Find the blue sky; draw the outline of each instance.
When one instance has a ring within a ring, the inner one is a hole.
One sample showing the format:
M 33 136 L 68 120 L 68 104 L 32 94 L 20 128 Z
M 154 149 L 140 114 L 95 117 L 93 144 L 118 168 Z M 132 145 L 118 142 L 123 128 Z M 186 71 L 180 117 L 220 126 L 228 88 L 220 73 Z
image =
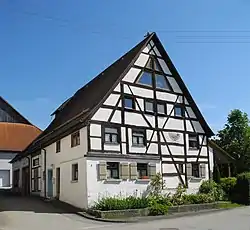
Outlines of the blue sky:
M 0 4 L 0 94 L 33 123 L 43 129 L 47 126 L 51 119 L 50 115 L 61 103 L 92 78 L 141 40 L 147 31 L 156 31 L 159 37 L 210 126 L 215 131 L 223 127 L 230 109 L 238 108 L 250 114 L 250 107 L 248 102 L 250 97 L 249 84 L 250 71 L 249 67 L 250 53 L 250 37 L 249 14 L 250 2 L 246 0 L 231 1 L 221 0 L 202 1 L 150 0 L 128 0 L 124 1 L 112 0 L 76 0 L 72 1 L 60 0 L 15 0 L 11 1 L 3 0 Z

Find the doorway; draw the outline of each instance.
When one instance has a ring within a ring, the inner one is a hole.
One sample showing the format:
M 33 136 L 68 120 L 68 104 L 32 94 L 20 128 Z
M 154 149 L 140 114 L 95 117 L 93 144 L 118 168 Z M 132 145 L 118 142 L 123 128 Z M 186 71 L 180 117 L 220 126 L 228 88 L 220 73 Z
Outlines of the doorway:
M 30 178 L 29 167 L 24 167 L 22 170 L 22 194 L 25 195 L 29 195 L 30 193 Z
M 48 169 L 48 174 L 47 189 L 47 196 L 49 197 L 53 197 L 53 169 Z
M 56 171 L 56 198 L 59 199 L 60 197 L 60 168 L 57 168 Z

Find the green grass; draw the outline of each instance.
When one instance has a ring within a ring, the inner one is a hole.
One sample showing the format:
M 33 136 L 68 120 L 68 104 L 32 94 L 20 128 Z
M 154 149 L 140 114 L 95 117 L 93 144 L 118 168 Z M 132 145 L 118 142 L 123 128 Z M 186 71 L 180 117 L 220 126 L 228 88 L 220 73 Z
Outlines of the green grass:
M 231 203 L 229 202 L 227 203 L 220 203 L 218 204 L 218 208 L 233 208 L 242 207 L 243 205 L 235 203 Z

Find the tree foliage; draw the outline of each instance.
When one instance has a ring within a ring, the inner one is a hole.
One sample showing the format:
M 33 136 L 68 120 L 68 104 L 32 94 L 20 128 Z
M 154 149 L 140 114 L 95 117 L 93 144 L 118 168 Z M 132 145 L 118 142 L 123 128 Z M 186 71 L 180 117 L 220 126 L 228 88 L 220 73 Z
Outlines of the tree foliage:
M 236 159 L 236 168 L 238 173 L 248 170 L 250 167 L 250 134 L 249 119 L 247 114 L 243 112 L 238 109 L 235 109 L 230 112 L 227 118 L 227 122 L 224 128 L 217 133 L 218 139 L 216 140 L 217 144 L 221 147 Z

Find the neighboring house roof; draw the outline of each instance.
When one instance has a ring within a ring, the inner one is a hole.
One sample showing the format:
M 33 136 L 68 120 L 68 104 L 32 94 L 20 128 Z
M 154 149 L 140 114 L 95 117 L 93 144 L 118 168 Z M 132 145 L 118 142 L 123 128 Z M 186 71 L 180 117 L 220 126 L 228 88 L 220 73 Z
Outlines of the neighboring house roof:
M 16 119 L 17 121 L 15 122 L 20 123 L 32 125 L 27 119 L 23 116 L 11 105 L 4 99 L 0 95 L 0 108 L 7 112 L 8 114 L 13 115 Z
M 30 125 L 14 123 L 0 122 L 0 152 L 3 151 L 20 152 L 24 150 L 41 132 L 37 127 Z
M 214 156 L 215 162 L 219 164 L 223 164 L 230 163 L 235 161 L 235 158 L 233 157 L 223 149 L 219 146 L 212 140 L 209 140 L 209 146 L 215 150 L 214 152 Z
M 156 34 L 152 33 L 144 39 L 128 52 L 120 58 L 96 77 L 80 89 L 70 98 L 63 103 L 53 114 L 56 115 L 54 119 L 46 129 L 26 150 L 26 154 L 30 153 L 40 148 L 53 143 L 55 139 L 60 138 L 59 135 L 68 135 L 66 131 L 80 123 L 84 126 L 112 91 L 132 66 L 144 48 L 145 48 L 149 41 L 153 40 L 162 56 L 166 62 L 169 68 L 194 111 L 202 126 L 208 136 L 212 136 L 213 132 L 209 127 L 194 101 L 176 69 L 174 66 Z

